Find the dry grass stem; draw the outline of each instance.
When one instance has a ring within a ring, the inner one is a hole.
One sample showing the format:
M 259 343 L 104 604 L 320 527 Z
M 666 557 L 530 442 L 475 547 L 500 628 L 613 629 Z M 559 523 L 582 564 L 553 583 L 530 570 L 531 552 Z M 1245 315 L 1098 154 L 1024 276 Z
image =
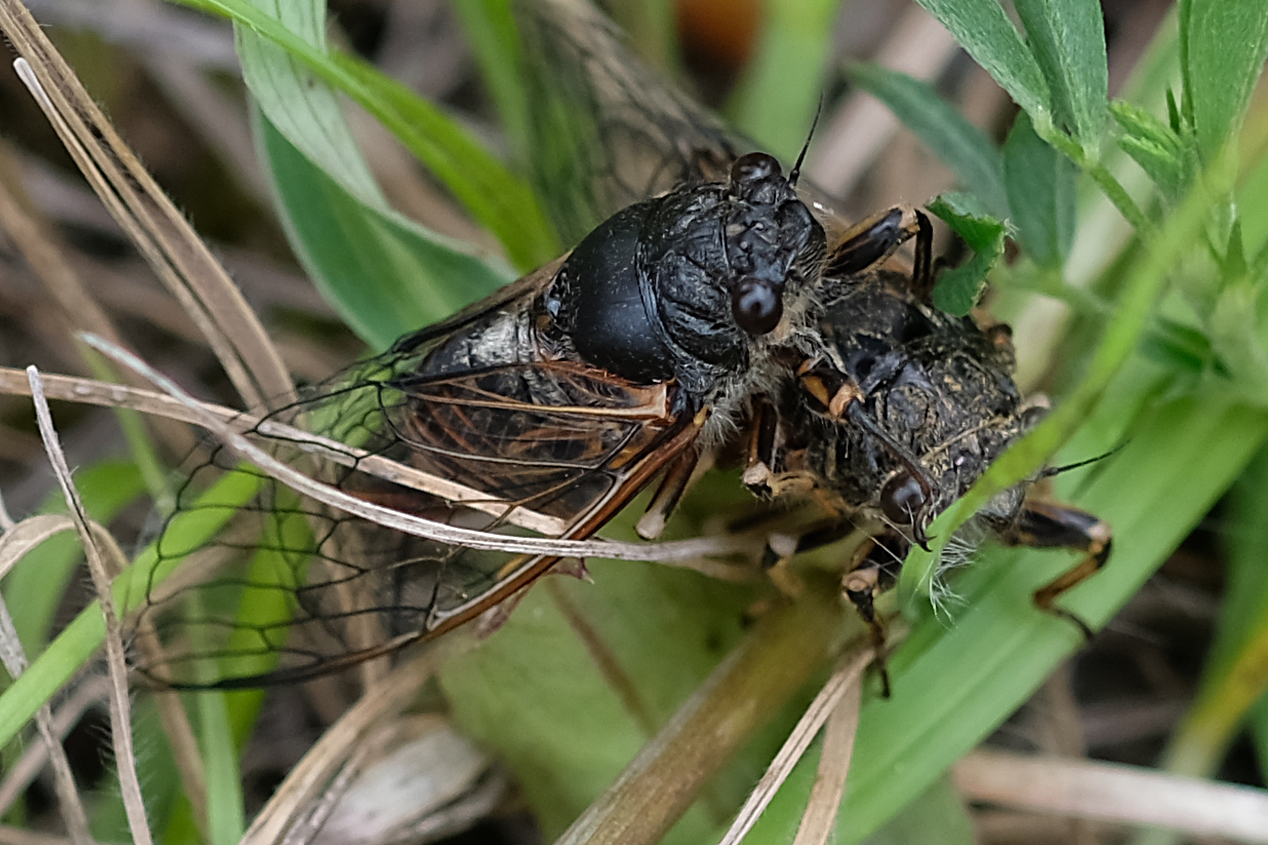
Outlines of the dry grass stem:
M 312 806 L 318 803 L 331 781 L 346 765 L 364 736 L 376 726 L 393 717 L 410 704 L 433 673 L 438 651 L 428 648 L 392 669 L 378 685 L 367 689 L 364 695 L 332 726 L 291 771 L 255 819 L 239 845 L 272 845 L 288 837 L 297 825 L 303 826 Z
M 445 718 L 434 714 L 412 714 L 380 724 L 357 745 L 369 752 L 370 758 L 363 767 L 345 766 L 351 778 L 347 790 L 340 794 L 332 812 L 311 841 L 320 845 L 407 845 L 414 842 L 432 841 L 447 832 L 456 834 L 495 811 L 509 789 L 508 777 L 495 766 L 493 754 L 478 748 L 456 731 Z
M 839 600 L 824 584 L 825 589 L 807 589 L 801 600 L 772 610 L 722 662 L 627 766 L 615 782 L 589 807 L 557 841 L 556 845 L 647 845 L 658 840 L 692 803 L 702 786 L 758 728 L 762 726 L 838 652 L 849 631 Z
M 110 575 L 104 556 L 108 553 L 117 563 L 115 572 L 126 566 L 126 557 L 107 533 L 93 531 L 60 446 L 38 372 L 33 366 L 28 370 L 39 430 L 52 468 L 61 488 L 81 541 L 105 623 L 105 640 L 107 664 L 111 684 L 110 707 L 113 748 L 123 801 L 133 841 L 137 845 L 150 845 L 152 841 L 140 786 L 132 740 L 130 702 L 121 623 L 115 610 Z
M 200 402 L 185 394 L 135 357 L 126 356 L 143 371 L 173 387 L 173 395 L 78 377 L 53 375 L 45 376 L 45 395 L 55 399 L 136 410 L 197 424 L 209 430 L 240 432 L 256 430 L 269 436 L 292 440 L 325 458 L 363 471 L 371 475 L 420 490 L 475 509 L 490 508 L 493 513 L 503 516 L 506 506 L 487 503 L 487 494 L 314 434 L 211 403 Z M 690 540 L 643 544 L 601 540 L 582 541 L 515 539 L 487 532 L 464 532 L 482 537 L 483 547 L 514 552 L 529 548 L 536 552 L 571 556 L 648 561 L 697 569 L 707 574 L 718 574 L 719 564 L 699 560 L 705 557 L 750 553 L 755 545 L 751 535 L 708 537 Z M 19 370 L 0 367 L 0 394 L 30 395 L 30 389 Z M 557 521 L 540 521 L 539 515 L 516 508 L 506 518 L 508 523 L 536 530 L 559 529 Z M 406 520 L 426 526 L 438 524 L 414 517 Z M 734 581 L 736 566 L 731 566 L 726 571 Z M 380 524 L 397 528 L 390 519 Z
M 849 196 L 877 157 L 900 131 L 900 123 L 891 111 L 870 95 L 856 92 L 844 102 L 827 121 L 807 171 L 823 189 L 833 196 Z M 936 78 L 960 50 L 952 35 L 925 10 L 912 6 L 873 58 L 874 63 L 926 80 Z
M 1168 774 L 1125 765 L 1044 756 L 1038 757 L 999 751 L 977 750 L 958 762 L 952 770 L 954 783 L 968 800 L 1074 817 L 1172 828 L 1196 836 L 1222 837 L 1240 843 L 1268 844 L 1268 793 L 1260 789 Z
M 247 404 L 255 407 L 291 394 L 290 377 L 262 326 L 222 267 L 127 147 L 24 7 L 16 0 L 0 0 L 0 27 L 21 57 L 14 65 L 90 183 L 171 292 L 184 304 L 191 318 L 196 321 Z
M 108 693 L 108 679 L 100 676 L 90 676 L 77 685 L 52 714 L 51 728 L 54 735 L 61 741 L 92 706 L 105 700 Z M 25 791 L 49 762 L 47 744 L 41 743 L 27 748 L 19 759 L 11 765 L 0 785 L 0 814 L 6 813 L 23 795 Z
M 6 532 L 15 527 L 17 523 L 13 519 L 9 513 L 2 493 L 0 493 L 0 532 Z M 0 567 L 0 574 L 5 570 Z
M 868 649 L 846 655 L 807 709 L 741 808 L 731 826 L 720 841 L 720 845 L 738 845 L 750 831 L 820 730 L 833 714 L 840 709 L 846 718 L 841 728 L 850 734 L 848 747 L 852 749 L 853 730 L 849 727 L 851 719 L 849 712 L 853 710 L 853 723 L 857 726 L 857 713 L 863 671 L 873 658 L 872 650 Z M 802 840 L 799 830 L 798 845 L 815 840 Z M 853 697 L 854 703 L 848 704 L 847 694 Z M 822 793 L 817 793 L 822 801 L 828 797 Z M 844 759 L 848 769 L 848 753 Z
M 847 779 L 859 721 L 862 699 L 861 675 L 847 684 L 839 701 L 829 715 L 825 728 L 817 776 L 793 845 L 827 845 L 834 830 Z
M 710 538 L 649 544 L 514 537 L 441 524 L 368 502 L 309 477 L 271 456 L 239 433 L 239 427 L 226 420 L 241 416 L 201 403 L 136 357 L 99 339 L 87 338 L 91 346 L 153 382 L 185 410 L 182 416 L 208 430 L 234 453 L 292 489 L 336 509 L 411 535 L 476 549 L 518 553 L 662 562 L 690 562 L 704 555 L 737 554 L 753 549 L 753 538 L 740 536 Z M 305 442 L 320 447 L 324 438 L 271 423 L 259 429 L 266 434 L 294 433 Z M 333 441 L 324 441 L 335 454 L 356 451 Z M 444 489 L 458 489 L 445 480 L 426 476 Z M 133 391 L 116 386 L 115 395 L 136 395 Z M 454 501 L 474 507 L 478 504 L 458 496 Z M 498 505 L 500 514 L 506 511 L 506 506 Z
M 114 324 L 83 284 L 81 278 L 67 258 L 70 249 L 39 217 L 28 209 L 18 193 L 17 174 L 6 166 L 0 172 L 0 223 L 24 258 L 60 307 L 60 317 L 70 328 L 72 334 L 77 331 L 87 331 L 104 337 L 119 345 L 124 344 Z M 161 424 L 154 429 L 172 446 L 188 448 L 181 440 L 177 431 Z M 90 371 L 101 375 L 102 360 L 93 354 L 86 362 Z M 135 374 L 125 374 L 136 380 Z
M 35 719 L 36 727 L 52 768 L 54 791 L 71 840 L 76 843 L 92 843 L 87 814 L 76 786 L 70 764 L 60 740 L 49 705 L 45 702 L 36 710 Z M 13 620 L 4 601 L 0 597 L 0 659 L 11 678 L 16 679 L 26 670 L 27 662 Z

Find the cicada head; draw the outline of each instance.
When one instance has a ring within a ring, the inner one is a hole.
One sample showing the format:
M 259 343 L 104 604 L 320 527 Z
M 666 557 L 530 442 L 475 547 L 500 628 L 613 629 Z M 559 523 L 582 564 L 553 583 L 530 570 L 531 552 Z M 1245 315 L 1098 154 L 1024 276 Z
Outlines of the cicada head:
M 763 371 L 765 350 L 806 320 L 807 286 L 818 279 L 825 249 L 825 234 L 771 155 L 752 152 L 736 160 L 728 181 L 690 185 L 625 209 L 587 236 L 562 265 L 545 296 L 545 308 L 584 361 L 637 383 L 676 380 L 692 407 L 726 404 L 742 381 Z

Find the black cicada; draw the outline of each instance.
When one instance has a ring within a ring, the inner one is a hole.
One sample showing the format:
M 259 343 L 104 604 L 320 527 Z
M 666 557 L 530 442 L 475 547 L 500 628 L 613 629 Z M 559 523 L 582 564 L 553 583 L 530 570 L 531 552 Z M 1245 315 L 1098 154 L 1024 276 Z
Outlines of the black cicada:
M 402 338 L 387 353 L 327 382 L 265 423 L 287 422 L 349 445 L 350 464 L 335 480 L 347 493 L 436 521 L 486 531 L 530 529 L 563 538 L 584 538 L 601 526 L 652 480 L 664 474 L 672 501 L 700 454 L 734 426 L 747 396 L 777 377 L 775 348 L 797 341 L 811 321 L 812 286 L 820 277 L 825 235 L 774 158 L 755 152 L 734 160 L 728 181 L 693 184 L 627 208 L 603 223 L 566 256 L 444 322 Z M 558 561 L 556 557 L 489 553 L 443 543 L 378 536 L 359 520 L 305 508 L 283 491 L 252 502 L 246 512 L 266 518 L 265 538 L 250 540 L 248 570 L 185 590 L 153 593 L 146 611 L 159 619 L 173 602 L 196 601 L 179 619 L 179 635 L 189 652 L 169 652 L 151 676 L 169 685 L 198 683 L 208 657 L 239 662 L 285 656 L 279 669 L 234 671 L 244 683 L 325 673 L 454 627 L 522 589 Z M 367 456 L 386 458 L 449 483 L 449 490 L 408 487 L 361 471 Z M 294 463 L 316 444 L 273 437 L 267 442 Z M 157 540 L 160 559 L 188 555 L 169 529 Z M 229 508 L 229 503 L 190 498 L 181 508 L 204 512 Z M 244 605 L 256 608 L 248 619 L 236 615 Z

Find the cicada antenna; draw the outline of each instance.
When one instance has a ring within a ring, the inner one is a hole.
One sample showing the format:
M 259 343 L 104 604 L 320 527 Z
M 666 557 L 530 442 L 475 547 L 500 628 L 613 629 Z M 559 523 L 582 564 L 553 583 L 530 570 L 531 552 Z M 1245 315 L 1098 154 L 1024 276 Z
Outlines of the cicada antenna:
M 807 153 L 810 142 L 813 136 L 823 109 L 823 98 L 822 94 L 819 98 L 814 117 L 810 129 L 792 170 L 789 175 L 788 180 L 789 185 L 795 187 L 799 178 L 805 157 Z
M 1045 478 L 1052 477 L 1056 475 L 1083 467 L 1100 461 L 1112 456 L 1123 449 L 1127 445 L 1128 441 L 1123 441 L 1111 449 L 1101 454 L 1091 458 L 1084 459 L 1073 463 L 1060 466 L 1045 468 L 1042 472 L 1040 477 Z

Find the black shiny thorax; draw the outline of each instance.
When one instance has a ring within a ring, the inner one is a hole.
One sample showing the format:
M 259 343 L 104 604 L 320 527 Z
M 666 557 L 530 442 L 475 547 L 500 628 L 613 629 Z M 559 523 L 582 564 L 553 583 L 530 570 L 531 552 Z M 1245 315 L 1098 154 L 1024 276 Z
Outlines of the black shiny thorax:
M 771 157 L 752 153 L 736 162 L 730 182 L 692 185 L 630 207 L 612 217 L 584 239 L 562 265 L 542 299 L 554 324 L 549 328 L 568 337 L 581 360 L 633 382 L 644 384 L 675 379 L 696 406 L 703 406 L 751 368 L 754 345 L 776 328 L 786 311 L 803 312 L 804 306 L 788 307 L 805 295 L 805 280 L 817 278 L 824 250 L 824 233 Z

